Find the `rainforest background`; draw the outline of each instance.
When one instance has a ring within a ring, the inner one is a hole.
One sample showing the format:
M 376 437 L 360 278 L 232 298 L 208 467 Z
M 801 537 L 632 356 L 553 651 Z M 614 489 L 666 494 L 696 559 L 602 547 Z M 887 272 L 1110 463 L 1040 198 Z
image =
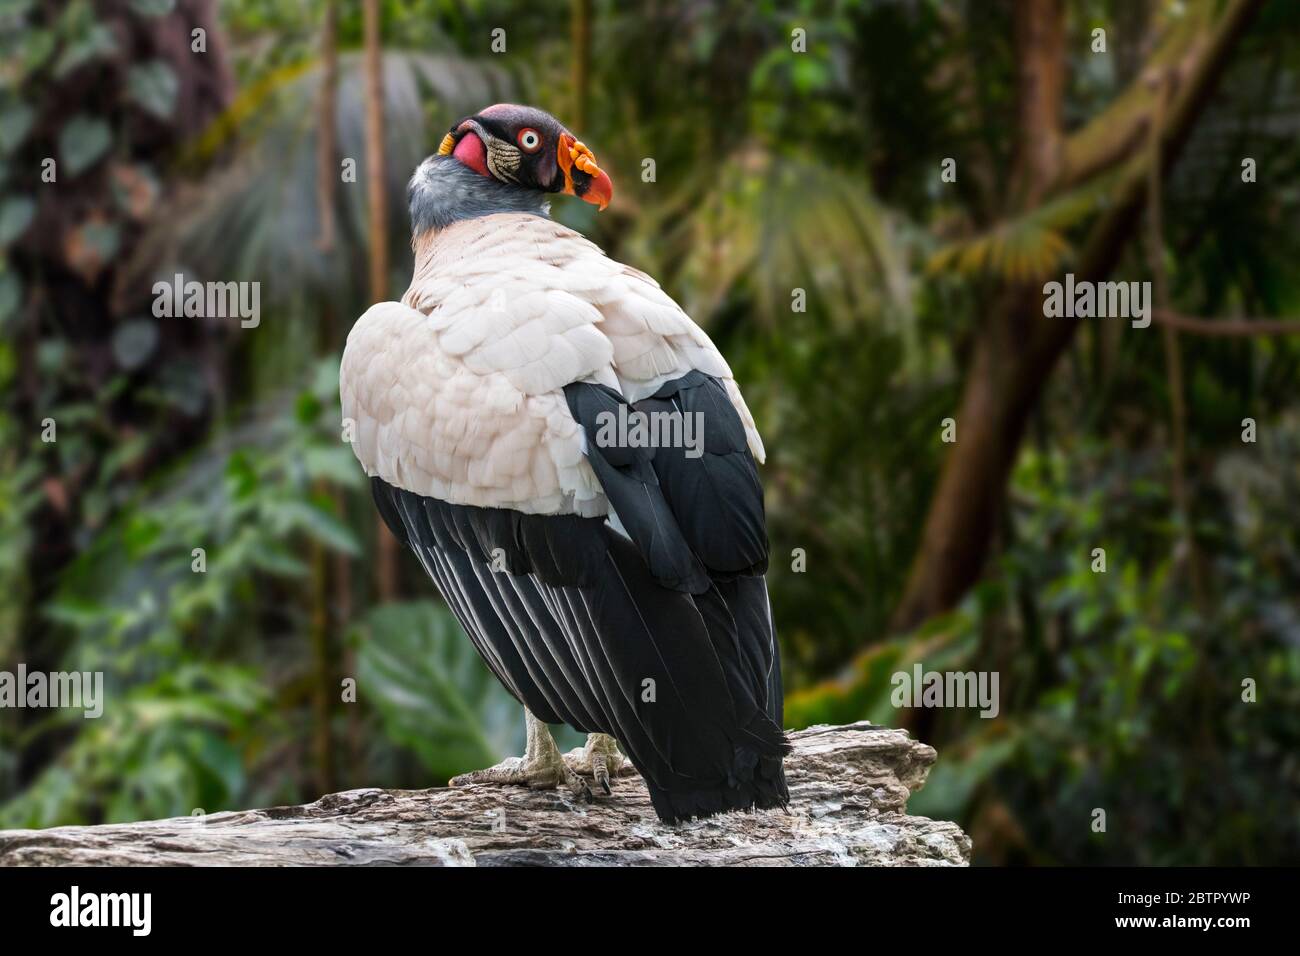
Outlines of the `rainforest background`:
M 728 355 L 766 439 L 772 602 L 783 646 L 788 726 L 867 719 L 909 729 L 941 754 L 912 812 L 960 821 L 981 864 L 1250 864 L 1300 862 L 1300 146 L 1300 4 L 1290 0 L 684 0 L 513 3 L 485 0 L 0 0 L 0 669 L 104 671 L 105 712 L 0 709 L 0 827 L 121 821 L 301 801 L 347 787 L 428 787 L 522 749 L 521 712 L 489 676 L 415 562 L 386 537 L 339 424 L 337 364 L 350 324 L 372 301 L 399 297 L 411 273 L 404 182 L 455 119 L 502 100 L 549 109 L 593 148 L 617 186 L 610 210 L 558 199 L 554 214 L 662 283 Z M 1045 319 L 1041 286 L 1065 276 L 1152 282 L 1157 321 Z M 929 670 L 998 671 L 1001 711 L 895 709 L 890 676 L 919 662 Z M 261 321 L 154 317 L 152 284 L 180 272 L 197 281 L 260 282 Z

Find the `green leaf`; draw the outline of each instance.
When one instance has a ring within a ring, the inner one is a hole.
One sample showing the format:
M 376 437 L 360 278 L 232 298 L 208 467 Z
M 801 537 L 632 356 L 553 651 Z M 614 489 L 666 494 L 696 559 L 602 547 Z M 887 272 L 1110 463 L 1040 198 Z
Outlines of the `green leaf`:
M 341 444 L 337 447 L 311 447 L 304 453 L 303 464 L 308 477 L 312 479 L 320 478 L 344 487 L 360 487 L 363 483 L 364 473 L 349 445 Z
M 12 271 L 7 269 L 0 272 L 0 329 L 16 313 L 22 301 L 23 289 L 21 279 Z
M 142 16 L 155 17 L 169 14 L 174 8 L 176 0 L 131 0 L 131 9 Z
M 24 141 L 34 121 L 35 111 L 25 103 L 15 102 L 0 110 L 0 152 L 7 155 L 13 153 Z
M 795 55 L 792 76 L 795 88 L 800 94 L 808 94 L 825 88 L 830 82 L 830 70 L 823 61 L 800 55 Z
M 149 437 L 146 433 L 141 432 L 136 434 L 120 439 L 113 449 L 103 458 L 102 467 L 102 473 L 106 478 L 116 474 L 123 468 L 132 464 L 139 460 L 141 456 L 150 449 Z
M 192 754 L 196 765 L 211 778 L 208 782 L 216 785 L 219 795 L 223 802 L 243 790 L 244 776 L 241 756 L 238 750 L 215 734 L 207 732 L 201 735 L 199 744 Z
M 301 392 L 295 402 L 295 415 L 298 421 L 304 425 L 311 425 L 320 414 L 323 407 L 321 402 L 316 396 L 309 392 Z
M 21 19 L 30 11 L 36 0 L 0 0 L 0 17 L 12 23 Z
M 61 78 L 67 76 L 82 66 L 95 60 L 110 56 L 117 51 L 117 45 L 112 32 L 106 25 L 95 23 L 90 26 L 83 35 L 74 40 L 65 47 L 55 67 L 55 76 Z
M 36 204 L 32 199 L 24 196 L 8 197 L 0 202 L 0 247 L 10 244 L 25 232 L 35 214 Z
M 339 389 L 340 355 L 330 355 L 318 362 L 312 377 L 310 388 L 311 393 L 323 402 L 332 402 L 337 398 Z
M 152 356 L 159 339 L 159 330 L 156 322 L 148 319 L 137 319 L 126 323 L 116 330 L 112 339 L 112 348 L 114 356 L 119 365 L 128 370 L 138 369 Z
M 908 812 L 943 819 L 951 819 L 962 815 L 977 787 L 1015 756 L 1020 736 L 1013 731 L 1008 733 L 1001 728 L 980 729 L 972 734 L 967 746 L 962 747 L 954 742 L 950 747 L 942 766 L 936 766 L 926 781 L 924 789 L 914 793 L 908 802 Z
M 51 600 L 44 608 L 43 616 L 51 622 L 65 625 L 75 628 L 86 628 L 101 623 L 109 613 L 109 609 L 93 601 L 74 597 Z
M 109 126 L 105 121 L 82 114 L 77 114 L 63 127 L 59 135 L 59 153 L 67 172 L 74 177 L 87 170 L 105 154 L 112 142 L 112 134 Z
M 360 543 L 351 529 L 332 513 L 316 505 L 300 501 L 285 501 L 276 503 L 273 507 L 275 517 L 288 527 L 300 529 L 310 537 L 328 547 L 354 556 L 360 553 Z
M 127 79 L 127 90 L 130 98 L 149 113 L 162 120 L 170 118 L 174 112 L 179 85 L 176 74 L 168 64 L 159 59 L 131 67 Z
M 255 549 L 250 555 L 250 560 L 253 567 L 259 570 L 272 574 L 289 578 L 301 578 L 306 576 L 310 570 L 306 564 L 288 552 L 273 546 Z
M 24 35 L 22 65 L 19 76 L 25 76 L 40 68 L 52 54 L 57 45 L 57 40 L 53 32 L 49 30 L 30 30 Z
M 464 771 L 485 767 L 518 750 L 522 725 L 520 709 L 479 658 L 454 617 L 445 607 L 428 601 L 386 605 L 370 612 L 352 634 L 358 645 L 358 703 L 378 709 L 386 734 L 395 742 L 412 750 L 430 772 L 442 781 Z
M 159 540 L 164 529 L 162 523 L 150 515 L 131 515 L 122 534 L 122 542 L 126 548 L 129 555 L 134 558 L 143 554 Z
M 118 249 L 120 238 L 120 230 L 116 224 L 104 222 L 92 222 L 87 224 L 80 229 L 80 237 L 88 250 L 93 250 L 95 261 L 106 262 L 112 258 Z

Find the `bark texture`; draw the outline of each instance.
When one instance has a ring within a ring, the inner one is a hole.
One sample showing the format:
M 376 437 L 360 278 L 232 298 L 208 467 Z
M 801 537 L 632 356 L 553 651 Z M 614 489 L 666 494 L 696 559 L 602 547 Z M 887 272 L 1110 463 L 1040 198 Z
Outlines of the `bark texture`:
M 678 826 L 665 826 L 656 819 L 639 776 L 618 778 L 613 795 L 585 805 L 555 791 L 481 786 L 410 791 L 363 789 L 328 795 L 312 804 L 127 824 L 0 832 L 0 865 L 556 865 L 579 866 L 696 865 L 742 866 L 809 865 L 968 865 L 972 843 L 956 824 L 906 815 L 907 797 L 921 788 L 936 757 L 935 750 L 900 731 L 861 723 L 844 726 L 818 726 L 791 734 L 796 749 L 786 763 L 792 799 L 788 813 L 779 810 L 721 816 Z

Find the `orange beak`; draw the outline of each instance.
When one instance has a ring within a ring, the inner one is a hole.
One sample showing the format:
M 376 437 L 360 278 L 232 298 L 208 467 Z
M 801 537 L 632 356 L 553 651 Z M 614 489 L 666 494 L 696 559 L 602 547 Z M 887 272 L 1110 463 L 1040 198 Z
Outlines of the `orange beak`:
M 612 197 L 612 182 L 607 174 L 600 169 L 591 150 L 567 132 L 560 136 L 557 152 L 557 161 L 564 178 L 563 194 L 578 196 L 587 202 L 596 204 L 601 211 L 608 205 Z

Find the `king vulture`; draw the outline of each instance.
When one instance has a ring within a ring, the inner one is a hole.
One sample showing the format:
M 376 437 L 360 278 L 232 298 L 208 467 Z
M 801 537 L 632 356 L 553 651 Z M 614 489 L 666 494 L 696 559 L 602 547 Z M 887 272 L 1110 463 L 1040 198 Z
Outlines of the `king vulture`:
M 606 208 L 613 186 L 591 152 L 553 117 L 538 109 L 501 103 L 456 123 L 409 183 L 415 274 L 401 301 L 375 304 L 358 319 L 348 338 L 340 373 L 342 415 L 354 427 L 353 449 L 370 480 L 378 511 L 393 534 L 414 553 L 492 673 L 526 709 L 527 747 L 524 756 L 453 780 L 453 785 L 495 783 L 567 788 L 589 800 L 588 775 L 607 794 L 626 757 L 644 778 L 657 816 L 667 822 L 787 804 L 781 670 L 766 584 L 768 545 L 758 467 L 764 447 L 728 364 L 708 337 L 648 275 L 609 258 L 592 242 L 549 218 L 549 194 L 564 193 Z M 589 735 L 585 749 L 561 756 L 546 725 L 563 723 Z

